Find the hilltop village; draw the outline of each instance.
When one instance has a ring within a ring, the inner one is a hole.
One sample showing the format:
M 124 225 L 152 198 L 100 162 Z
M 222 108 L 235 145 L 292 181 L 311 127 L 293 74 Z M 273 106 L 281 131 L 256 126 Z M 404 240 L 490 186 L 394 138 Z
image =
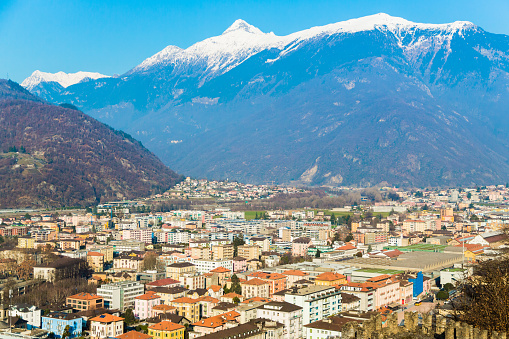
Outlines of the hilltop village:
M 476 264 L 499 254 L 507 240 L 506 229 L 509 222 L 509 190 L 505 185 L 459 189 L 407 191 L 393 188 L 380 188 L 380 198 L 361 195 L 358 203 L 326 209 L 307 207 L 294 209 L 248 210 L 217 203 L 235 201 L 245 205 L 283 195 L 301 194 L 306 190 L 289 187 L 247 185 L 226 182 L 188 179 L 167 192 L 147 199 L 110 203 L 79 211 L 54 213 L 31 212 L 1 217 L 0 234 L 0 335 L 15 338 L 116 338 L 120 339 L 249 338 L 339 338 L 346 329 L 379 320 L 381 326 L 409 324 L 408 312 L 432 313 L 446 316 L 451 310 L 450 303 L 456 296 L 456 284 L 469 275 Z M 179 200 L 188 201 L 195 199 L 209 199 L 200 208 L 186 209 L 176 208 Z M 172 202 L 167 211 L 156 212 L 149 206 L 166 200 Z

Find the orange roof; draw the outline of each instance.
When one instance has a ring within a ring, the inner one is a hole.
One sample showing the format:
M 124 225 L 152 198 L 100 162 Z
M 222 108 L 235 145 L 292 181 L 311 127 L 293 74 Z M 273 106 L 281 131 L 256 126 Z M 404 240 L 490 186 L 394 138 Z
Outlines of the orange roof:
M 176 307 L 167 305 L 165 304 L 159 304 L 161 305 L 156 305 L 152 307 L 152 310 L 156 310 L 167 311 L 171 310 L 176 309 Z
M 333 281 L 338 280 L 345 279 L 345 276 L 341 274 L 334 272 L 326 272 L 319 275 L 315 278 L 315 282 L 316 280 L 325 281 Z
M 89 252 L 88 251 L 87 256 L 104 256 L 104 254 L 97 252 Z
M 110 314 L 106 314 L 106 313 L 90 319 L 88 320 L 90 321 L 94 321 L 104 323 L 109 323 L 113 322 L 122 321 L 125 319 L 120 317 L 118 317 Z
M 249 299 L 248 299 L 242 302 L 243 303 L 260 302 L 268 302 L 272 301 L 271 299 L 259 297 L 254 297 Z
M 156 324 L 149 326 L 149 329 L 164 331 L 173 331 L 186 328 L 185 327 L 185 326 L 171 322 L 172 321 L 163 321 Z
M 214 292 L 219 292 L 222 287 L 218 285 L 212 285 L 208 288 L 210 289 Z
M 114 338 L 123 339 L 148 339 L 152 338 L 152 336 L 142 333 L 138 332 L 133 330 L 123 334 L 116 337 Z
M 269 284 L 269 283 L 265 281 L 258 278 L 254 278 L 242 283 L 244 285 L 260 285 Z
M 239 313 L 235 311 L 230 311 L 225 313 L 205 319 L 198 321 L 191 325 L 196 326 L 213 328 L 216 328 L 222 326 L 228 321 L 235 321 L 236 318 L 240 317 L 240 313 Z
M 215 303 L 219 303 L 219 300 L 213 297 L 209 296 L 204 296 L 197 298 L 198 301 L 202 301 Z
M 170 302 L 175 303 L 195 303 L 199 300 L 196 299 L 194 299 L 187 297 L 181 297 L 176 299 L 175 299 Z
M 210 272 L 219 273 L 224 273 L 232 271 L 224 267 L 220 266 L 221 267 L 218 267 L 210 271 Z
M 103 297 L 96 295 L 98 294 L 84 293 L 80 293 L 73 295 L 68 297 L 68 298 L 84 300 L 88 300 L 103 299 Z
M 299 270 L 289 270 L 282 272 L 283 275 L 287 275 L 300 276 L 305 276 L 309 275 L 309 274 Z
M 230 298 L 232 299 L 236 297 L 241 298 L 243 298 L 243 296 L 233 292 L 230 293 L 222 295 L 221 298 Z
M 135 299 L 142 300 L 152 300 L 156 299 L 161 298 L 159 295 L 155 294 L 156 293 L 152 291 L 148 291 L 148 292 L 142 295 L 135 297 Z
M 350 244 L 346 244 L 346 245 L 336 248 L 335 250 L 349 250 L 356 249 L 356 247 Z
M 256 277 L 262 279 L 272 280 L 279 279 L 286 279 L 286 276 L 282 274 L 276 273 L 255 272 L 254 272 L 248 275 L 248 276 L 252 277 Z
M 181 282 L 177 280 L 170 278 L 164 278 L 166 279 L 162 279 L 151 282 L 146 284 L 148 286 L 163 286 L 167 285 L 180 284 Z

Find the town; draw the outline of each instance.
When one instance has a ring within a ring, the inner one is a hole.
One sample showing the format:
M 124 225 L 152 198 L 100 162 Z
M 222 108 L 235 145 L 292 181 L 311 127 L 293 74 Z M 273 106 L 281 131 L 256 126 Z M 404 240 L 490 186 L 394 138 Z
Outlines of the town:
M 458 284 L 469 276 L 477 265 L 501 254 L 508 240 L 505 232 L 509 223 L 509 190 L 506 185 L 456 189 L 405 190 L 394 188 L 372 188 L 368 196 L 361 189 L 345 188 L 342 194 L 357 192 L 360 201 L 332 208 L 308 207 L 271 210 L 245 210 L 248 203 L 309 192 L 305 189 L 267 185 L 245 185 L 234 182 L 186 179 L 167 192 L 145 199 L 107 203 L 77 211 L 15 213 L 0 215 L 0 336 L 7 338 L 116 338 L 120 339 L 265 338 L 350 338 L 360 328 L 390 328 L 418 326 L 411 314 L 422 314 L 422 327 L 426 328 L 429 314 L 446 318 L 453 312 Z M 185 210 L 172 203 L 165 212 L 150 207 L 151 203 L 177 200 L 198 201 L 203 202 Z

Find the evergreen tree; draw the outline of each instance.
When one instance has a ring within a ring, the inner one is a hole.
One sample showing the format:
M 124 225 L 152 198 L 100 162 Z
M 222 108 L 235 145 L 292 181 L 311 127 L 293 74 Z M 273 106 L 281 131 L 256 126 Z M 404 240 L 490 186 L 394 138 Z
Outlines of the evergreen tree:
M 124 316 L 124 320 L 127 325 L 131 325 L 135 323 L 136 322 L 136 318 L 135 317 L 132 309 L 130 308 L 128 308 L 125 313 Z
M 71 326 L 67 325 L 64 330 L 62 334 L 62 337 L 63 339 L 71 337 L 70 328 L 70 327 Z

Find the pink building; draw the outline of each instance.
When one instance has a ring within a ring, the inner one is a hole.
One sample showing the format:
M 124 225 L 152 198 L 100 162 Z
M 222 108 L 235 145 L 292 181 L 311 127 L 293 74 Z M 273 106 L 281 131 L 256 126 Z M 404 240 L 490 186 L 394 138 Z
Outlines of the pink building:
M 374 277 L 367 280 L 365 284 L 375 289 L 375 309 L 379 309 L 386 306 L 390 305 L 394 303 L 399 304 L 401 303 L 400 296 L 400 286 L 399 282 L 400 281 L 389 275 L 379 275 L 381 276 Z
M 132 230 L 128 229 L 122 231 L 122 239 L 125 240 L 132 239 L 144 242 L 145 243 L 152 243 L 152 230 L 150 229 L 136 229 Z
M 309 247 L 312 243 L 310 238 L 302 237 L 301 238 L 295 239 L 292 244 L 292 255 L 295 256 L 305 256 L 307 255 L 307 251 Z
M 148 318 L 152 316 L 152 307 L 162 304 L 161 297 L 152 291 L 148 291 L 148 292 L 135 298 L 135 306 L 134 313 L 135 317 L 140 319 L 144 319 Z
M 242 257 L 237 257 L 234 257 L 232 261 L 233 267 L 233 272 L 243 272 L 247 270 L 247 259 Z

